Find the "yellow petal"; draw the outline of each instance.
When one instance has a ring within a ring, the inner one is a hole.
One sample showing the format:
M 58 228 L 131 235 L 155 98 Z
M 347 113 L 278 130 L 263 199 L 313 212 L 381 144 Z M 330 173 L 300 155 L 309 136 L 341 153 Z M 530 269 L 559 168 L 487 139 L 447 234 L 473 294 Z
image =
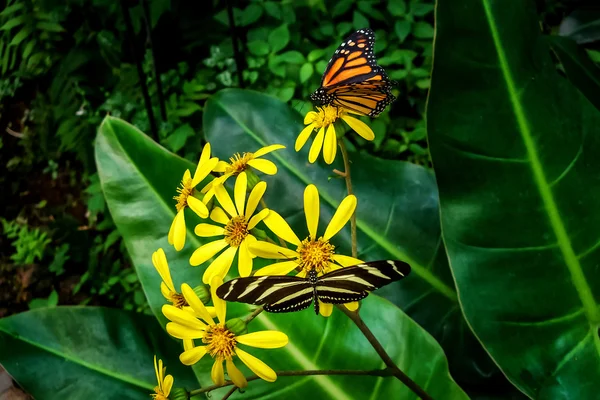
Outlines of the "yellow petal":
M 329 317 L 332 313 L 333 308 L 333 304 L 329 304 L 319 301 L 319 314 L 325 317 Z
M 199 160 L 199 165 L 203 164 L 211 158 L 211 147 L 210 143 L 207 142 L 204 146 Z
M 196 329 L 191 328 L 174 322 L 170 322 L 166 324 L 166 329 L 169 334 L 173 337 L 179 339 L 201 339 L 204 335 L 204 331 Z
M 221 359 L 217 358 L 214 362 L 213 366 L 211 370 L 211 377 L 215 385 L 223 385 L 225 382 L 223 367 Z
M 375 137 L 374 133 L 370 127 L 365 123 L 358 119 L 347 115 L 342 116 L 342 118 L 350 127 L 352 129 L 358 133 L 362 137 L 367 140 L 372 141 Z
M 351 311 L 356 311 L 359 307 L 359 302 L 355 301 L 354 302 L 346 303 L 344 304 L 347 309 Z
M 333 123 L 327 127 L 326 136 L 324 142 L 323 155 L 324 159 L 327 164 L 332 164 L 335 159 L 337 148 L 337 140 L 335 131 Z
M 299 256 L 297 252 L 268 242 L 258 241 L 249 245 L 250 252 L 259 257 L 270 259 L 285 259 L 296 258 Z
M 195 172 L 194 177 L 192 181 L 192 187 L 194 187 L 207 177 L 210 173 L 216 166 L 218 162 L 218 158 L 215 157 L 210 159 L 201 165 L 199 165 Z
M 356 265 L 364 263 L 363 261 L 349 256 L 334 254 L 332 257 L 334 261 L 343 266 L 343 267 L 347 267 Z
M 216 292 L 217 288 L 223 284 L 223 279 L 219 276 L 215 276 L 211 279 L 210 283 L 211 297 L 214 305 L 218 320 L 222 323 L 226 323 L 226 302 L 217 296 Z
M 242 335 L 236 337 L 237 342 L 246 345 L 259 348 L 264 348 L 268 349 L 279 348 L 285 346 L 289 341 L 288 336 L 281 332 L 273 330 L 266 331 L 260 331 L 246 334 Z
M 193 339 L 184 339 L 183 341 L 183 345 L 184 351 L 187 351 L 192 349 L 195 347 Z
M 160 248 L 152 254 L 152 261 L 154 266 L 158 272 L 161 278 L 170 291 L 175 291 L 168 264 L 164 250 Z
M 234 193 L 235 203 L 237 210 L 237 215 L 244 215 L 244 208 L 246 199 L 247 185 L 247 176 L 245 172 L 242 172 L 237 176 L 234 188 Z
M 161 383 L 161 377 L 158 366 L 157 361 L 156 355 L 154 355 L 154 367 L 157 380 L 157 382 Z
M 210 219 L 221 224 L 225 225 L 229 222 L 230 218 L 227 215 L 223 210 L 223 209 L 219 207 L 215 207 L 211 212 L 210 217 Z
M 161 309 L 162 312 L 165 317 L 172 322 L 198 331 L 205 330 L 207 325 L 198 320 L 193 313 L 188 312 L 171 305 L 163 305 Z
M 170 228 L 168 234 L 168 242 L 170 245 L 174 245 L 174 241 L 175 227 L 177 219 L 177 215 L 179 214 L 176 214 L 170 226 Z
M 186 230 L 184 212 L 185 208 L 182 208 L 176 215 L 171 228 L 173 233 L 169 232 L 169 236 L 172 240 L 168 241 L 173 244 L 175 249 L 178 251 L 182 250 L 185 244 L 186 234 Z
M 306 125 L 311 123 L 315 121 L 317 119 L 318 115 L 318 113 L 314 111 L 309 111 L 305 116 L 304 120 L 304 124 Z
M 341 203 L 338 207 L 327 228 L 323 237 L 326 240 L 328 240 L 334 236 L 338 232 L 339 232 L 348 221 L 350 219 L 356 208 L 357 200 L 354 195 L 348 195 Z
M 229 165 L 227 162 L 223 161 L 219 161 L 217 164 L 217 165 L 213 171 L 217 172 L 221 172 L 221 173 L 225 172 Z
M 248 165 L 263 173 L 267 175 L 275 175 L 277 172 L 277 167 L 272 161 L 264 159 L 255 159 L 248 161 Z
M 245 213 L 246 219 L 253 215 L 265 192 L 267 187 L 267 182 L 261 181 L 255 185 L 250 194 L 247 202 L 246 209 Z
M 209 214 L 208 210 L 204 202 L 192 196 L 189 196 L 187 200 L 188 205 L 199 217 L 204 218 L 208 218 Z
M 224 239 L 221 239 L 208 243 L 200 247 L 194 251 L 189 261 L 192 266 L 197 266 L 203 263 L 211 258 L 220 251 L 228 245 Z
M 218 276 L 222 278 L 227 274 L 230 268 L 238 248 L 236 247 L 230 247 L 219 255 L 209 266 L 206 270 L 203 275 L 203 283 L 209 284 L 213 277 Z
M 245 388 L 247 385 L 247 380 L 238 368 L 236 367 L 231 359 L 227 359 L 226 362 L 227 372 L 231 381 L 235 384 L 234 385 L 240 388 Z
M 213 319 L 204 305 L 193 290 L 188 284 L 185 283 L 181 285 L 181 290 L 184 297 L 189 305 L 193 310 L 196 315 L 210 325 L 214 325 L 215 323 Z
M 231 198 L 227 192 L 224 186 L 220 185 L 214 188 L 217 199 L 223 208 L 229 215 L 233 217 L 238 215 L 235 207 Z
M 274 144 L 262 148 L 254 152 L 254 158 L 258 158 L 273 151 L 286 148 L 284 145 L 280 144 Z
M 194 232 L 197 236 L 202 237 L 207 237 L 220 236 L 224 235 L 224 229 L 222 226 L 218 226 L 204 223 L 196 225 Z
M 300 240 L 287 223 L 277 212 L 271 210 L 268 215 L 263 221 L 271 231 L 284 240 L 297 246 L 301 244 Z
M 182 363 L 189 366 L 194 364 L 198 362 L 207 352 L 206 346 L 199 346 L 189 350 L 185 351 L 181 354 L 179 358 Z
M 213 306 L 206 306 L 206 308 L 212 318 L 216 318 L 217 316 L 216 308 Z
M 162 390 L 164 395 L 167 396 L 170 394 L 170 391 L 172 388 L 174 380 L 172 375 L 167 375 L 164 379 L 162 386 Z
M 238 259 L 238 271 L 240 277 L 248 277 L 252 271 L 253 262 L 252 258 L 253 258 L 248 248 L 248 242 L 245 238 L 241 244 L 239 248 Z
M 304 270 L 301 271 L 297 274 L 296 275 L 297 277 L 304 278 L 306 277 L 306 270 L 302 269 Z
M 315 127 L 315 123 L 311 123 L 311 124 L 305 127 L 298 136 L 295 142 L 295 151 L 298 152 L 306 143 L 309 138 Z
M 162 294 L 165 298 L 166 299 L 170 301 L 171 297 L 170 295 L 172 292 L 167 286 L 164 282 L 161 282 L 160 288 Z
M 257 224 L 269 215 L 270 211 L 269 209 L 263 209 L 257 214 L 252 217 L 248 223 L 248 225 L 247 229 L 250 230 L 254 228 Z
M 299 265 L 297 261 L 284 261 L 269 265 L 259 269 L 255 272 L 254 276 L 282 275 L 286 275 L 290 272 L 294 270 Z
M 314 163 L 317 159 L 323 145 L 325 133 L 325 128 L 321 127 L 319 130 L 317 135 L 311 146 L 308 159 L 310 163 Z
M 245 365 L 253 372 L 258 376 L 264 380 L 270 382 L 274 382 L 277 378 L 276 373 L 266 364 L 257 358 L 242 350 L 236 347 L 236 354 Z
M 311 184 L 305 188 L 304 195 L 304 208 L 307 225 L 310 236 L 312 239 L 316 239 L 317 235 L 317 230 L 318 226 L 320 209 L 319 198 L 319 194 L 317 189 L 315 185 Z

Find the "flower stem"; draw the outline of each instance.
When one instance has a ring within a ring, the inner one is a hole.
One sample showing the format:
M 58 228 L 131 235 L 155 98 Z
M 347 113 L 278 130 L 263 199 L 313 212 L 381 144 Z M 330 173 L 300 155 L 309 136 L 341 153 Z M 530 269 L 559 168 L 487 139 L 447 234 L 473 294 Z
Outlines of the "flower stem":
M 424 390 L 402 371 L 397 367 L 395 363 L 362 319 L 357 311 L 350 311 L 343 305 L 336 306 L 351 319 L 361 331 L 384 362 L 388 369 L 391 370 L 394 376 L 403 383 L 413 392 L 423 400 L 434 400 Z
M 222 400 L 226 400 L 229 399 L 238 388 L 234 386 L 226 393 Z
M 394 376 L 394 371 L 390 368 L 384 368 L 386 369 L 370 370 L 307 370 L 285 371 L 280 371 L 276 372 L 278 377 L 295 376 L 333 375 L 354 375 L 352 376 L 360 375 L 386 377 Z M 233 381 L 225 381 L 224 385 L 213 385 L 191 391 L 189 394 L 192 396 L 203 393 L 209 392 L 213 390 L 228 386 L 233 385 Z M 251 376 L 246 378 L 248 382 L 259 379 L 261 378 L 256 375 Z
M 351 178 L 350 163 L 347 150 L 346 148 L 342 136 L 342 138 L 338 138 L 338 144 L 340 148 L 343 157 L 344 167 L 345 170 L 343 175 L 345 179 L 348 195 L 352 195 L 353 193 Z M 356 209 L 351 218 L 351 233 L 352 253 L 352 257 L 357 258 L 357 237 L 356 214 Z
M 244 321 L 247 324 L 259 315 L 264 309 L 264 307 L 262 306 L 260 306 L 251 313 Z

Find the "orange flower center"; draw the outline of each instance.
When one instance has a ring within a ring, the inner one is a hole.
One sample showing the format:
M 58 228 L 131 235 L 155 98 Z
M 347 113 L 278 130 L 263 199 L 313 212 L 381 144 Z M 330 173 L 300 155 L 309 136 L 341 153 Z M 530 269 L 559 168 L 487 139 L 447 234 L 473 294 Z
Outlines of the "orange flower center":
M 244 152 L 241 156 L 240 153 L 235 153 L 230 159 L 230 165 L 226 168 L 226 173 L 230 173 L 235 176 L 246 170 L 248 167 L 248 162 L 254 158 L 254 154 L 250 153 Z
M 169 295 L 169 299 L 168 299 L 173 305 L 174 306 L 181 309 L 183 307 L 188 305 L 183 295 L 179 293 L 175 292 L 170 292 Z
M 207 328 L 204 336 L 201 341 L 207 345 L 207 352 L 214 358 L 221 359 L 231 359 L 235 349 L 237 342 L 235 339 L 235 334 L 229 330 L 222 324 L 215 325 L 209 325 Z
M 303 240 L 297 250 L 300 256 L 300 267 L 307 272 L 313 269 L 317 271 L 317 273 L 323 273 L 328 267 L 330 262 L 332 262 L 332 255 L 333 257 L 335 247 L 326 240 L 321 237 L 313 241 L 310 237 Z
M 185 178 L 181 180 L 180 186 L 177 190 L 178 195 L 173 197 L 177 201 L 176 208 L 178 212 L 187 206 L 187 201 L 188 197 L 192 195 L 195 189 L 192 186 L 192 178 Z
M 332 124 L 343 115 L 344 109 L 333 106 L 326 105 L 322 107 L 317 107 L 317 113 L 312 123 L 314 123 L 316 128 L 326 127 Z
M 233 247 L 238 247 L 246 237 L 249 234 L 248 229 L 248 223 L 244 215 L 231 218 L 225 227 L 225 231 L 224 238 L 229 245 Z
M 168 397 L 164 395 L 164 393 L 160 387 L 161 386 L 157 386 L 154 388 L 155 394 L 151 394 L 152 399 L 159 400 L 168 400 Z

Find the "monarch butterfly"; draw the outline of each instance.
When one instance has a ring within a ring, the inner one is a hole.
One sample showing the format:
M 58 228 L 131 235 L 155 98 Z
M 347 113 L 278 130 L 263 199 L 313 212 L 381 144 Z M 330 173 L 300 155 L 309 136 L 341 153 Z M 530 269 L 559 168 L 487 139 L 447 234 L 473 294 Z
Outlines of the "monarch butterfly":
M 401 279 L 410 273 L 411 269 L 409 265 L 401 261 L 381 260 L 343 268 L 327 273 L 319 277 L 314 269 L 310 270 L 306 278 L 287 276 L 266 276 L 239 278 L 231 280 L 221 285 L 216 292 L 217 296 L 224 300 L 264 306 L 265 311 L 276 313 L 297 311 L 305 309 L 314 301 L 315 312 L 319 315 L 319 301 L 331 304 L 340 304 L 360 300 L 368 296 L 369 292 Z
M 375 36 L 371 29 L 366 28 L 358 30 L 345 39 L 338 48 L 329 62 L 322 78 L 321 87 L 311 94 L 310 99 L 322 105 L 331 105 L 343 108 L 358 114 L 374 117 L 383 111 L 395 98 L 391 93 L 393 83 L 382 68 L 377 65 L 374 53 Z

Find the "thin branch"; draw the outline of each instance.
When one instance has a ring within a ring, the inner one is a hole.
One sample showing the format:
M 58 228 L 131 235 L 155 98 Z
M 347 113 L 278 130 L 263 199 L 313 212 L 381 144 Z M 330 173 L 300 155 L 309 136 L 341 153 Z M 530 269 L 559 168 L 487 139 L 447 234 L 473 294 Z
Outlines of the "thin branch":
M 280 371 L 276 372 L 278 377 L 301 376 L 329 375 L 366 376 L 372 376 L 387 377 L 394 376 L 394 371 L 388 367 L 384 369 L 372 370 L 308 370 L 304 371 L 300 370 L 296 371 Z M 191 391 L 190 393 L 190 397 L 195 395 L 212 391 L 227 386 L 233 385 L 233 381 L 225 381 L 224 385 L 213 385 Z M 248 382 L 260 379 L 257 375 L 253 375 L 246 378 Z
M 233 386 L 230 391 L 227 392 L 225 396 L 224 396 L 222 400 L 226 400 L 230 398 L 232 394 L 236 392 L 238 388 L 235 386 Z
M 167 115 L 165 99 L 164 98 L 162 84 L 158 70 L 156 55 L 155 55 L 152 37 L 151 15 L 148 4 L 148 0 L 142 0 L 141 2 L 143 13 L 143 19 L 144 19 L 147 36 L 147 41 L 151 55 L 152 59 L 153 69 L 154 78 L 156 83 L 157 94 L 159 105 L 162 120 L 165 122 L 167 121 Z
M 351 178 L 350 164 L 347 150 L 342 137 L 338 139 L 338 143 L 343 157 L 344 167 L 345 170 L 343 175 L 345 179 L 348 195 L 352 195 L 353 193 Z M 357 258 L 357 237 L 356 214 L 356 209 L 351 218 L 351 233 L 352 253 L 352 257 Z M 336 172 L 336 170 L 333 171 Z
M 234 56 L 239 83 L 238 83 L 240 88 L 244 88 L 243 74 L 243 70 L 242 66 L 243 64 L 241 52 L 239 50 L 238 46 L 238 42 L 236 32 L 236 27 L 233 9 L 231 4 L 231 0 L 226 0 L 226 6 L 227 10 L 230 29 L 232 43 Z
M 346 178 L 347 174 L 345 172 L 337 170 L 338 169 L 333 169 L 333 173 L 334 173 L 339 176 L 343 178 Z
M 6 132 L 12 136 L 13 136 L 20 139 L 24 137 L 26 135 L 23 133 L 17 132 L 8 127 L 6 128 Z
M 368 327 L 364 322 L 357 311 L 350 311 L 343 305 L 336 306 L 349 317 L 353 321 L 373 347 L 388 368 L 393 371 L 393 375 L 404 384 L 419 397 L 424 400 L 434 400 L 424 390 L 402 371 L 397 367 L 395 363 L 385 350 L 381 344 L 376 338 Z
M 260 306 L 251 313 L 244 321 L 247 325 L 250 322 L 260 314 L 264 309 L 264 307 L 262 306 Z

